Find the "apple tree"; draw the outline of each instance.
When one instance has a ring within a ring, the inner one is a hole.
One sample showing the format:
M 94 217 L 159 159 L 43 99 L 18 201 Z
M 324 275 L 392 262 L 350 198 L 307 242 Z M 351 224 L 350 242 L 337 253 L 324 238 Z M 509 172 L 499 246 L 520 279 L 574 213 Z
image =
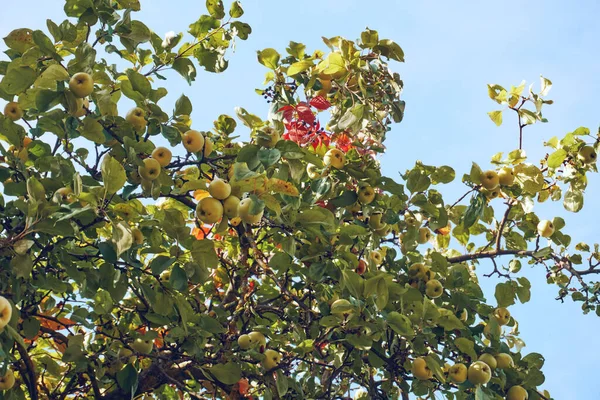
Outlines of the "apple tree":
M 514 119 L 520 147 L 506 155 L 494 154 L 488 166 L 474 166 L 457 177 L 453 167 L 416 164 L 395 179 L 382 175 L 377 156 L 385 151 L 385 138 L 404 115 L 403 82 L 387 63 L 404 61 L 401 46 L 367 28 L 355 42 L 339 37 L 325 38 L 325 52 L 292 41 L 284 51 L 266 48 L 256 55 L 267 74 L 259 93 L 266 103 L 264 115 L 254 115 L 241 108 L 210 121 L 191 121 L 193 103 L 183 94 L 174 104 L 166 103 L 167 79 L 184 79 L 191 85 L 201 69 L 217 74 L 228 69 L 228 49 L 252 33 L 238 1 L 225 8 L 220 0 L 206 0 L 206 11 L 184 32 L 160 37 L 135 16 L 140 0 L 65 0 L 65 21 L 48 21 L 45 30 L 20 29 L 5 33 L 6 53 L 0 64 L 0 97 L 7 103 L 0 117 L 1 182 L 0 211 L 0 399 L 323 399 L 447 398 L 452 399 L 551 399 L 543 388 L 543 355 L 525 352 L 510 305 L 529 301 L 531 284 L 519 271 L 523 265 L 535 266 L 541 277 L 557 287 L 557 299 L 580 302 L 583 312 L 600 314 L 599 284 L 591 279 L 600 269 L 599 244 L 573 243 L 562 218 L 541 219 L 535 212 L 536 203 L 561 200 L 569 212 L 582 209 L 588 173 L 595 172 L 599 136 L 582 127 L 544 142 L 549 154 L 540 163 L 527 160 L 520 138 L 530 124 L 543 123 L 551 82 L 543 77 L 539 87 L 489 85 L 488 94 L 501 108 L 489 114 L 495 124 Z M 501 279 L 492 298 L 486 298 L 477 280 L 493 275 Z M 457 199 L 444 197 L 444 184 L 464 185 L 464 195 Z

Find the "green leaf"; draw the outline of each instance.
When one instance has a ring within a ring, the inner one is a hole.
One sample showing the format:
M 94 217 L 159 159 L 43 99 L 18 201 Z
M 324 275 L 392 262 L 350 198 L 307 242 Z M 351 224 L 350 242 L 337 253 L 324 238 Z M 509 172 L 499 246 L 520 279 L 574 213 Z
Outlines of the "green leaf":
M 358 298 L 362 297 L 364 281 L 356 272 L 346 269 L 342 270 L 343 280 L 344 285 L 354 297 Z
M 104 133 L 104 129 L 102 125 L 98 121 L 98 120 L 88 115 L 83 121 L 83 125 L 79 129 L 82 136 L 91 141 L 97 144 L 103 144 L 106 140 Z
M 574 212 L 579 212 L 583 208 L 584 202 L 583 191 L 576 189 L 572 186 L 570 186 L 565 194 L 563 202 L 564 208 L 569 211 Z
M 238 18 L 242 16 L 244 12 L 240 2 L 238 1 L 234 1 L 231 5 L 229 12 L 229 15 L 233 18 Z
M 207 0 L 206 3 L 206 7 L 211 16 L 217 19 L 221 19 L 225 17 L 225 12 L 223 2 L 220 0 Z
M 258 160 L 266 167 L 272 166 L 280 160 L 281 154 L 279 150 L 275 148 L 262 148 L 257 151 Z
M 153 275 L 159 275 L 163 272 L 176 261 L 176 259 L 168 256 L 162 255 L 158 255 L 150 262 L 149 266 L 151 270 Z
M 130 249 L 133 243 L 133 238 L 131 229 L 127 223 L 123 221 L 113 225 L 113 229 L 112 240 L 115 245 L 117 258 L 118 257 L 125 252 Z
M 495 293 L 495 297 L 497 301 L 499 307 L 507 307 L 511 305 L 515 304 L 515 289 L 511 282 L 503 282 L 496 285 Z
M 490 111 L 492 112 L 488 112 L 488 115 L 492 121 L 497 125 L 495 126 L 500 126 L 502 123 L 502 111 Z
M 473 359 L 477 359 L 477 354 L 475 351 L 474 346 L 474 342 L 471 340 L 467 338 L 456 338 L 454 341 L 455 346 L 463 353 L 466 354 Z
M 124 185 L 127 179 L 126 173 L 122 164 L 110 155 L 104 157 L 101 168 L 101 171 L 105 188 L 107 193 L 113 194 L 120 190 Z
M 32 34 L 34 32 L 30 29 L 22 28 L 20 29 L 16 29 L 10 32 L 4 39 L 4 41 L 7 47 L 16 51 L 19 53 L 24 53 L 28 49 L 34 46 Z
M 294 63 L 289 66 L 287 72 L 288 76 L 293 76 L 297 74 L 305 71 L 310 68 L 314 65 L 313 61 L 307 60 L 303 60 Z
M 188 97 L 184 95 L 180 95 L 182 96 L 177 100 L 175 104 L 174 115 L 178 116 L 181 115 L 191 115 L 193 109 L 192 104 Z
M 235 21 L 231 23 L 231 25 L 232 31 L 242 40 L 246 40 L 252 32 L 252 29 L 250 25 L 246 23 L 239 21 Z
M 238 363 L 230 362 L 225 363 L 227 364 L 219 364 L 214 366 L 209 369 L 209 372 L 219 381 L 227 385 L 232 385 L 238 382 L 241 378 L 241 369 Z
M 175 60 L 172 65 L 172 69 L 176 71 L 182 76 L 184 77 L 189 85 L 195 80 L 197 72 L 196 68 L 191 60 L 184 57 L 182 57 Z
M 273 70 L 277 68 L 280 59 L 280 55 L 274 48 L 268 48 L 257 52 L 258 60 L 261 64 Z
M 117 373 L 117 380 L 118 384 L 125 392 L 129 393 L 133 396 L 137 390 L 138 384 L 138 373 L 131 363 L 126 366 L 126 367 Z
M 376 292 L 377 296 L 376 297 L 375 302 L 379 310 L 383 310 L 388 303 L 389 297 L 389 291 L 386 279 L 379 279 L 377 283 Z
M 194 260 L 197 263 L 204 269 L 212 269 L 217 267 L 219 263 L 219 260 L 215 251 L 214 244 L 212 240 L 205 239 L 200 241 L 195 241 L 192 246 L 191 253 Z
M 387 323 L 393 331 L 402 336 L 410 337 L 414 336 L 414 331 L 410 319 L 404 315 L 399 313 L 394 310 L 387 315 L 386 320 Z
M 561 148 L 551 154 L 550 155 L 547 160 L 547 164 L 549 168 L 557 168 L 561 166 L 567 155 L 567 151 Z
M 288 391 L 289 387 L 287 378 L 281 370 L 282 369 L 278 369 L 276 372 L 276 386 L 279 396 L 283 398 L 283 397 Z
M 348 206 L 353 204 L 357 202 L 358 197 L 355 191 L 351 190 L 346 190 L 340 195 L 328 201 L 330 203 L 337 207 L 343 207 Z
M 29 67 L 25 66 L 20 66 L 22 67 L 9 68 L 6 74 L 0 83 L 0 90 L 10 95 L 15 95 L 20 94 L 30 87 L 34 83 L 37 76 L 36 71 Z
M 133 90 L 141 94 L 146 98 L 149 94 L 151 89 L 151 85 L 147 78 L 143 75 L 132 69 L 128 69 L 126 73 L 132 86 Z
M 337 124 L 338 130 L 343 130 L 350 129 L 359 123 L 359 122 L 363 117 L 365 109 L 365 106 L 361 104 L 357 104 L 346 111 L 341 117 Z
M 425 191 L 429 187 L 431 183 L 430 179 L 425 172 L 420 169 L 415 168 L 409 172 L 407 180 L 406 186 L 409 191 L 413 193 Z

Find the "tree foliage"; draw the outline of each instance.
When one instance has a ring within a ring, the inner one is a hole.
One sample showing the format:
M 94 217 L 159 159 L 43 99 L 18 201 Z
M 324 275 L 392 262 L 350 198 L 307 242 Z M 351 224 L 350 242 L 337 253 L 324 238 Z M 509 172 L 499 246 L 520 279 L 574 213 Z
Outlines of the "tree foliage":
M 526 126 L 545 121 L 542 114 L 552 82 L 542 77 L 540 89 L 488 85 L 488 95 L 504 109 L 488 113 L 498 126 L 506 113 L 516 113 L 520 149 L 492 156 L 491 167 L 474 166 L 461 177 L 466 192 L 459 200 L 443 198 L 443 186 L 457 180 L 453 167 L 416 164 L 396 180 L 382 175 L 376 155 L 384 152 L 386 134 L 405 116 L 401 77 L 387 66 L 390 61 L 404 62 L 401 46 L 367 28 L 355 42 L 340 37 L 324 38 L 325 52 L 292 41 L 283 54 L 271 48 L 257 52 L 257 60 L 268 69 L 263 89 L 256 89 L 269 106 L 264 118 L 237 107 L 234 117 L 220 114 L 212 124 L 191 121 L 192 103 L 184 94 L 173 104 L 164 104 L 166 78 L 173 69 L 191 85 L 201 68 L 214 74 L 228 69 L 227 50 L 251 33 L 239 1 L 226 8 L 220 0 L 206 0 L 206 12 L 185 32 L 161 38 L 135 16 L 140 0 L 65 0 L 65 21 L 47 21 L 46 32 L 24 28 L 8 33 L 6 59 L 0 62 L 0 96 L 8 103 L 0 119 L 2 193 L 0 197 L 0 376 L 17 378 L 13 388 L 0 393 L 0 399 L 51 399 L 208 398 L 329 399 L 350 397 L 381 399 L 439 395 L 451 399 L 550 398 L 543 386 L 543 355 L 524 353 L 517 322 L 505 307 L 529 301 L 531 283 L 518 272 L 524 264 L 535 266 L 558 291 L 557 299 L 581 302 L 583 312 L 600 314 L 599 283 L 587 279 L 600 271 L 599 245 L 572 244 L 563 219 L 542 220 L 534 211 L 536 203 L 561 200 L 568 211 L 581 211 L 588 173 L 595 172 L 599 136 L 582 127 L 544 143 L 549 153 L 539 164 L 528 161 L 521 140 Z M 493 299 L 485 299 L 474 270 L 482 260 L 491 260 L 489 274 L 500 277 Z M 249 131 L 251 142 L 235 140 Z

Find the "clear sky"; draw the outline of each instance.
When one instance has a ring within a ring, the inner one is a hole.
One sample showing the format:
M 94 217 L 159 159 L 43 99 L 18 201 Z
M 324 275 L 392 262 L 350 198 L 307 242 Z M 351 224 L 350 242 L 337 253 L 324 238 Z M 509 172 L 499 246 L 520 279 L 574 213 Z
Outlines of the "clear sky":
M 242 106 L 255 113 L 266 117 L 267 105 L 253 90 L 260 87 L 266 70 L 256 62 L 256 50 L 272 47 L 283 53 L 289 40 L 306 43 L 309 49 L 325 48 L 319 38 L 340 35 L 354 40 L 366 26 L 378 30 L 381 37 L 396 40 L 405 50 L 406 63 L 391 65 L 405 81 L 404 99 L 407 103 L 405 121 L 394 127 L 387 142 L 388 152 L 382 159 L 383 172 L 393 177 L 413 165 L 416 158 L 433 165 L 452 165 L 460 176 L 469 170 L 472 160 L 486 168 L 491 156 L 499 151 L 509 152 L 518 146 L 515 120 L 506 115 L 504 127 L 496 128 L 485 113 L 497 107 L 487 96 L 486 84 L 517 85 L 524 79 L 539 85 L 540 73 L 555 83 L 549 95 L 556 102 L 544 112 L 550 123 L 526 129 L 524 146 L 533 163 L 544 156 L 543 141 L 585 125 L 595 132 L 600 122 L 597 95 L 600 91 L 600 26 L 597 21 L 600 10 L 600 2 L 593 0 L 566 1 L 542 0 L 487 2 L 482 1 L 306 0 L 295 2 L 276 0 L 242 0 L 246 13 L 242 20 L 252 25 L 253 33 L 248 41 L 239 43 L 226 72 L 219 75 L 200 73 L 194 86 L 190 87 L 176 74 L 169 75 L 168 88 L 171 94 L 160 102 L 165 108 L 184 92 L 193 100 L 195 129 L 208 130 L 219 113 L 233 114 L 234 106 Z M 533 282 L 532 299 L 528 304 L 510 307 L 520 324 L 521 337 L 527 345 L 523 352 L 541 352 L 546 358 L 544 385 L 556 399 L 600 399 L 600 381 L 596 370 L 600 349 L 597 336 L 600 331 L 600 317 L 582 314 L 578 305 L 568 301 L 562 305 L 554 300 L 558 289 L 545 284 L 544 272 L 539 268 L 524 267 L 522 273 Z M 161 36 L 168 31 L 183 31 L 204 11 L 203 2 L 196 0 L 143 0 L 142 20 Z M 573 235 L 573 243 L 600 241 L 597 199 L 600 194 L 600 177 L 591 177 L 584 210 L 578 214 L 569 214 L 560 206 L 544 204 L 535 210 L 541 217 L 550 219 L 557 214 L 567 219 L 566 231 Z M 0 17 L 0 36 L 17 27 L 44 28 L 47 17 L 62 22 L 62 0 L 30 0 L 26 2 L 3 2 Z M 463 187 L 458 180 L 444 189 L 449 201 L 460 195 Z M 494 279 L 481 278 L 488 298 L 493 303 Z M 483 264 L 477 271 L 484 274 L 491 266 Z

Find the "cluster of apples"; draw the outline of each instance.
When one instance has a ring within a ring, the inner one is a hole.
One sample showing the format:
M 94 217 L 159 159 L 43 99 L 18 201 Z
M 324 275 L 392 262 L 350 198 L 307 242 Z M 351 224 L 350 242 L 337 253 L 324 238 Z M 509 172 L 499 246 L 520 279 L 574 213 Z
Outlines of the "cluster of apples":
M 231 194 L 232 190 L 231 185 L 225 181 L 219 178 L 215 178 L 209 184 L 208 189 L 209 197 L 202 198 L 198 204 L 196 210 L 196 216 L 202 222 L 208 224 L 213 224 L 218 222 L 225 216 L 231 221 L 232 225 L 236 226 L 242 221 L 248 224 L 255 224 L 261 221 L 264 211 L 262 210 L 257 213 L 253 213 L 254 202 L 250 197 L 240 200 L 240 198 Z
M 277 351 L 270 349 L 266 349 L 267 343 L 265 335 L 258 331 L 253 331 L 247 334 L 243 334 L 238 337 L 238 345 L 242 350 L 257 349 L 261 353 L 263 353 L 265 357 L 262 364 L 265 370 L 269 371 L 277 367 L 281 363 L 282 355 Z
M 444 290 L 442 283 L 438 280 L 434 279 L 435 273 L 429 266 L 422 263 L 414 263 L 408 268 L 409 283 L 413 288 L 418 288 L 420 282 L 425 282 L 425 292 L 427 296 L 433 299 L 440 297 L 443 294 Z
M 513 169 L 507 166 L 506 166 L 499 169 L 499 171 L 492 170 L 484 171 L 480 176 L 480 181 L 483 188 L 481 191 L 488 199 L 493 199 L 499 197 L 501 193 L 500 186 L 508 187 L 513 185 L 515 177 Z
M 12 307 L 9 301 L 4 297 L 0 295 L 0 333 L 6 327 L 11 319 L 12 315 Z M 5 376 L 0 376 L 0 390 L 9 390 L 14 386 L 15 382 L 15 378 L 12 369 L 7 369 Z

